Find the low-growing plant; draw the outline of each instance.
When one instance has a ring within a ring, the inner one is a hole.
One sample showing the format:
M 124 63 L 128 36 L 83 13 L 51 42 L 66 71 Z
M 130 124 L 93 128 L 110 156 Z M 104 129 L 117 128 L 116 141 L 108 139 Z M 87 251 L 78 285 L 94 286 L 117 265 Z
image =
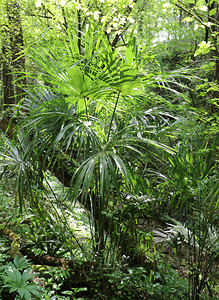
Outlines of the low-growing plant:
M 63 284 L 65 280 L 69 279 L 70 275 L 70 270 L 57 267 L 53 267 L 44 272 L 44 276 L 48 279 L 45 280 L 46 284 L 46 288 L 49 290 L 58 291 L 60 291 Z
M 62 255 L 70 250 L 66 247 L 66 240 L 68 237 L 63 235 L 63 229 L 61 225 L 56 222 L 55 218 L 48 213 L 46 215 L 41 209 L 39 214 L 36 210 L 34 213 L 34 217 L 31 220 L 30 224 L 27 229 L 26 235 L 27 241 L 25 247 L 34 247 L 36 254 L 47 254 L 51 256 L 55 256 Z
M 100 295 L 102 292 L 102 299 L 108 299 L 107 297 L 112 297 L 109 299 L 126 299 L 135 300 L 144 299 L 165 300 L 169 299 L 174 300 L 188 300 L 188 282 L 175 271 L 171 267 L 170 265 L 166 263 L 165 259 L 158 255 L 154 257 L 153 265 L 154 263 L 154 269 L 148 269 L 144 267 L 122 268 L 118 267 L 117 269 L 113 270 L 108 269 L 102 270 L 97 269 L 91 272 L 89 279 L 93 288 L 93 299 L 100 299 Z
M 16 256 L 13 261 L 1 267 L 0 272 L 0 277 L 3 281 L 3 292 L 12 293 L 14 294 L 16 300 L 40 299 L 42 288 L 29 280 L 37 274 L 32 273 L 29 261 L 24 257 L 20 259 Z

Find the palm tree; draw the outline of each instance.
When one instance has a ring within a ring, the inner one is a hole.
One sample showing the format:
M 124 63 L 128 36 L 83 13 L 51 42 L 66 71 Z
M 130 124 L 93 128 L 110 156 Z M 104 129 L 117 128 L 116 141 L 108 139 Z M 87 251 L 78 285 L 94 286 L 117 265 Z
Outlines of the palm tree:
M 28 154 L 34 161 L 39 171 L 48 168 L 58 173 L 59 179 L 65 182 L 64 178 L 68 175 L 69 197 L 73 203 L 78 200 L 91 212 L 94 237 L 93 241 L 94 253 L 100 253 L 105 249 L 109 232 L 112 237 L 114 225 L 113 220 L 106 212 L 118 206 L 123 200 L 122 194 L 134 192 L 136 183 L 133 179 L 136 166 L 132 162 L 131 158 L 135 157 L 135 161 L 143 158 L 148 146 L 155 146 L 172 154 L 175 153 L 172 149 L 162 144 L 148 138 L 148 130 L 143 126 L 136 126 L 136 122 L 133 122 L 131 110 L 136 113 L 136 108 L 140 102 L 143 107 L 147 99 L 145 92 L 149 85 L 155 83 L 156 79 L 150 75 L 146 75 L 142 67 L 144 62 L 150 58 L 144 55 L 144 50 L 138 51 L 136 42 L 131 32 L 126 48 L 122 48 L 120 52 L 112 48 L 103 34 L 103 30 L 99 32 L 94 43 L 93 30 L 86 31 L 84 40 L 85 49 L 83 54 L 79 54 L 78 46 L 73 30 L 69 28 L 68 37 L 60 38 L 53 29 L 49 36 L 48 40 L 44 39 L 41 44 L 33 45 L 28 51 L 30 58 L 37 64 L 41 71 L 37 76 L 39 82 L 28 91 L 29 96 L 19 105 L 25 113 L 24 119 L 17 127 L 21 136 L 21 140 L 29 139 Z M 117 239 L 111 238 L 111 242 Z

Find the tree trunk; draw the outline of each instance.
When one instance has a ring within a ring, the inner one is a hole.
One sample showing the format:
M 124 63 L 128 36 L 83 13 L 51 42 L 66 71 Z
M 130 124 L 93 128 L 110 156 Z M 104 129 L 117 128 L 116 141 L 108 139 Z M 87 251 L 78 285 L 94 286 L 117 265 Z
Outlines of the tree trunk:
M 215 15 L 211 16 L 214 18 L 215 21 L 213 26 L 212 24 L 212 30 L 214 35 L 213 40 L 214 38 L 215 49 L 213 54 L 215 57 L 215 66 L 213 80 L 214 83 L 219 84 L 219 53 L 218 46 L 219 30 L 219 26 L 216 24 L 219 24 L 219 5 L 218 5 L 215 0 L 211 5 L 209 10 L 216 9 L 216 11 Z M 210 104 L 210 109 L 212 113 L 214 113 L 219 110 L 218 109 L 216 105 L 212 104 Z M 218 104 L 219 94 L 219 90 L 215 90 L 212 95 L 212 98 L 217 98 L 217 102 Z
M 3 44 L 2 48 L 3 64 L 2 70 L 3 90 L 3 103 L 5 106 L 6 109 L 9 104 L 13 104 L 15 103 L 14 92 L 13 78 L 11 61 L 10 48 L 10 46 L 6 38 L 6 34 L 4 29 L 3 36 L 3 40 L 2 44 Z
M 3 55 L 6 54 L 6 59 L 4 59 L 3 71 L 4 93 L 4 104 L 11 104 L 18 103 L 23 97 L 23 89 L 20 87 L 26 85 L 26 78 L 22 76 L 22 79 L 19 79 L 20 73 L 25 73 L 25 60 L 24 56 L 20 56 L 20 51 L 24 50 L 24 45 L 22 28 L 19 8 L 19 4 L 17 0 L 6 0 L 6 10 L 8 22 L 8 26 L 6 43 L 8 50 L 4 49 L 5 45 L 3 45 Z M 15 83 L 12 82 L 15 81 Z

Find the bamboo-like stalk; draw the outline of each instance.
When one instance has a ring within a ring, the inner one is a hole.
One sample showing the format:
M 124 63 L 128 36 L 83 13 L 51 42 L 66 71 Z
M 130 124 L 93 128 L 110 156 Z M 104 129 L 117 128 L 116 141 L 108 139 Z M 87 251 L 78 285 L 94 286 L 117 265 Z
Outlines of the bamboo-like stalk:
M 112 124 L 115 114 L 119 99 L 120 95 L 121 92 L 119 90 L 119 93 L 118 93 L 116 101 L 113 112 L 110 123 L 109 130 L 107 138 L 107 141 L 109 141 L 109 139 L 112 127 Z

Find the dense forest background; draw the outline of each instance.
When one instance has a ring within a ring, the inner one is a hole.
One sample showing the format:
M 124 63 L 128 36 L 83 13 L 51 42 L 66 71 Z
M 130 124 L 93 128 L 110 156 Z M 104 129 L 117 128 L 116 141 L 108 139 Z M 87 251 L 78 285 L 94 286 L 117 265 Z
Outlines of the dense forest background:
M 172 299 L 210 300 L 218 299 L 219 292 L 218 277 L 218 216 L 219 182 L 218 162 L 219 136 L 219 0 L 213 0 L 130 0 L 77 0 L 0 0 L 0 71 L 0 129 L 0 295 L 1 299 L 149 299 L 161 300 Z

